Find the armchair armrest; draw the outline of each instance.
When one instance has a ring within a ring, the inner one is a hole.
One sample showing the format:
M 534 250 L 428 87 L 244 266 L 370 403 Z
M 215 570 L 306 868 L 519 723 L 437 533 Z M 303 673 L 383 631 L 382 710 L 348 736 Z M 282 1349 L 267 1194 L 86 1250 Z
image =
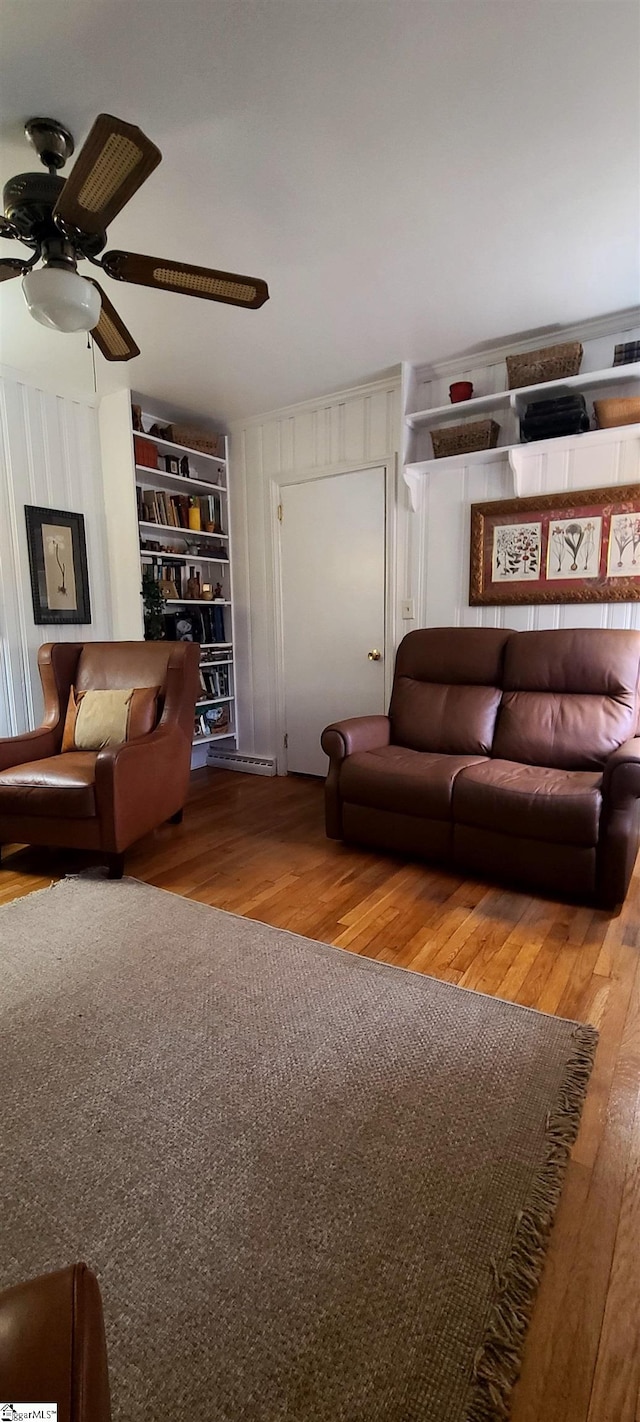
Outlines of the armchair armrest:
M 332 762 L 340 762 L 348 756 L 357 752 L 370 750 L 388 745 L 390 741 L 390 722 L 388 717 L 383 715 L 374 715 L 347 719 L 324 728 L 321 738 L 321 746 Z
M 68 1418 L 70 1422 L 108 1422 L 111 1417 L 106 1346 L 101 1298 L 97 1278 L 85 1264 L 80 1263 L 56 1273 L 51 1273 L 7 1289 L 0 1293 L 0 1372 L 5 1396 L 21 1401 L 58 1402 L 58 1417 Z
M 605 764 L 603 780 L 603 800 L 608 807 L 618 807 L 633 799 L 640 798 L 640 736 L 629 739 L 609 756 Z
M 102 836 L 104 849 L 117 853 L 182 808 L 186 797 L 190 765 L 191 744 L 179 725 L 175 723 L 160 724 L 153 732 L 120 745 L 101 750 L 96 757 L 95 778 L 97 811 L 103 825 Z
M 31 761 L 47 758 L 59 752 L 59 736 L 51 726 L 42 726 L 34 730 L 17 736 L 0 739 L 0 772 L 15 766 L 25 764 Z

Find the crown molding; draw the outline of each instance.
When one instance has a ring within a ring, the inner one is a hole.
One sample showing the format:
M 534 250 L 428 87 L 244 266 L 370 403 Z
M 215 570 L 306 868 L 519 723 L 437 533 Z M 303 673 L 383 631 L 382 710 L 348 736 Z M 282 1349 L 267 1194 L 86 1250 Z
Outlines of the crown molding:
M 388 377 L 353 386 L 324 395 L 318 396 L 290 405 L 230 422 L 231 433 L 278 419 L 291 417 L 312 410 L 354 399 L 361 398 L 387 390 L 396 392 L 401 387 L 401 366 L 393 367 Z
M 584 341 L 621 334 L 630 329 L 640 325 L 640 307 L 636 306 L 588 319 L 571 325 L 545 329 L 527 338 L 472 348 L 448 359 L 411 366 L 413 375 L 417 382 L 452 375 L 468 370 L 471 366 L 490 365 L 504 361 L 507 355 L 522 353 L 566 341 L 577 340 Z

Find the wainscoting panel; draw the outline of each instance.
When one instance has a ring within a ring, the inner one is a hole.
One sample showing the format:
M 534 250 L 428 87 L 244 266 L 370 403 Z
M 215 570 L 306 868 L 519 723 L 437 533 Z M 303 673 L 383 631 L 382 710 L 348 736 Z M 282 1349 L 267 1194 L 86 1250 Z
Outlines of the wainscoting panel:
M 0 736 L 15 734 L 40 723 L 42 704 L 36 649 L 45 641 L 101 640 L 111 637 L 110 591 L 106 550 L 102 482 L 96 410 L 90 403 L 55 395 L 15 379 L 0 379 Z M 27 503 L 79 512 L 84 514 L 92 616 L 91 625 L 74 627 L 36 626 L 33 617 L 24 507 Z

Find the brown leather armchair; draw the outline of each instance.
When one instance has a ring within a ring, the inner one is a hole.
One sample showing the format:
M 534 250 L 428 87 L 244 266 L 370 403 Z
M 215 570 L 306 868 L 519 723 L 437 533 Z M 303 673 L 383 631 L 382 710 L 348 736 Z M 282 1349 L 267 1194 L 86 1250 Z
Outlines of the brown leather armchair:
M 43 724 L 35 731 L 0 741 L 0 844 L 14 842 L 95 850 L 108 861 L 110 877 L 122 877 L 124 851 L 135 841 L 163 822 L 181 820 L 189 779 L 194 704 L 198 695 L 199 646 L 191 642 L 48 643 L 39 648 L 38 661 L 44 696 Z M 159 723 L 151 733 L 99 751 L 60 751 L 70 687 L 82 690 L 161 687 Z
M 12 1403 L 57 1403 L 58 1422 L 110 1422 L 110 1405 L 106 1347 L 101 1297 L 96 1277 L 84 1263 L 19 1284 L 0 1293 L 0 1395 Z

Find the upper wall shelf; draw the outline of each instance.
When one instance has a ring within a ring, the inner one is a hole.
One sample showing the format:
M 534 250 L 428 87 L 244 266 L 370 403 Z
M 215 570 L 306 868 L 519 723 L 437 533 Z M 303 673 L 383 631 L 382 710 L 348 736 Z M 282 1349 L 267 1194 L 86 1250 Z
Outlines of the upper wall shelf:
M 409 427 L 414 430 L 436 425 L 453 420 L 463 420 L 501 409 L 511 409 L 519 416 L 524 410 L 525 405 L 538 397 L 559 395 L 566 391 L 585 391 L 610 387 L 622 382 L 628 382 L 640 376 L 640 361 L 629 364 L 591 372 L 587 371 L 565 379 L 478 396 L 463 402 L 407 413 L 406 420 Z
M 409 491 L 411 507 L 415 513 L 420 506 L 423 479 L 433 474 L 451 472 L 458 469 L 462 473 L 468 467 L 496 463 L 508 459 L 514 479 L 514 490 L 517 497 L 523 496 L 526 492 L 524 485 L 523 463 L 527 456 L 535 457 L 557 451 L 578 449 L 612 441 L 622 443 L 632 440 L 640 441 L 640 423 L 618 426 L 535 442 L 514 444 L 475 451 L 444 458 L 410 462 L 404 466 L 403 477 Z

